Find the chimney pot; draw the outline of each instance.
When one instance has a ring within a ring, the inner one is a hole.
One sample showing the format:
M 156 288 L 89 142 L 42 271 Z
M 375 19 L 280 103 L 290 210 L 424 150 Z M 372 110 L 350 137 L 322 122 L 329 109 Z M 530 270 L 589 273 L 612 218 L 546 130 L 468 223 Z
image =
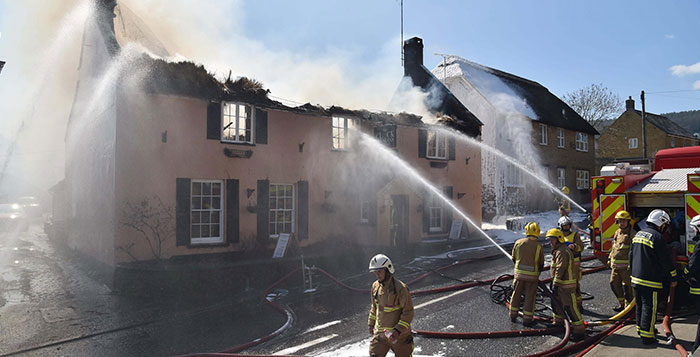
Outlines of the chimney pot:
M 631 96 L 629 96 L 629 97 L 626 101 L 626 110 L 635 110 L 635 103 Z

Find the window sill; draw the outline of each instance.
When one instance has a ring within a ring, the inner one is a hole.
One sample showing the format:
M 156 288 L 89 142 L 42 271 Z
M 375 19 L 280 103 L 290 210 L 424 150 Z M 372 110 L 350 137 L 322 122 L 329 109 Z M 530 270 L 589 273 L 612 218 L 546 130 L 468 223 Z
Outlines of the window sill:
M 242 146 L 256 146 L 256 144 L 255 143 L 241 142 L 237 142 L 220 140 L 220 143 L 225 144 L 237 145 Z
M 187 247 L 190 248 L 208 248 L 221 247 L 225 247 L 230 245 L 230 243 L 226 242 L 203 243 L 194 243 L 190 242 Z
M 446 160 L 444 161 L 431 161 L 430 163 L 430 167 L 433 168 L 443 168 L 447 167 L 448 163 L 448 161 Z

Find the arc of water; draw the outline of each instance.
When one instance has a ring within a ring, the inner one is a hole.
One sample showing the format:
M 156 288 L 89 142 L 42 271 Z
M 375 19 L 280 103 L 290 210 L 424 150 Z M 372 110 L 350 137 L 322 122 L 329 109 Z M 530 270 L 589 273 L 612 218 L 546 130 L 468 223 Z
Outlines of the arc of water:
M 485 233 L 477 224 L 460 209 L 448 199 L 444 195 L 440 190 L 433 185 L 414 168 L 396 154 L 373 137 L 364 133 L 360 132 L 361 142 L 370 147 L 370 149 L 378 151 L 384 155 L 389 156 L 392 160 L 388 164 L 395 166 L 409 174 L 414 179 L 419 182 L 436 195 L 446 204 L 450 207 L 475 228 L 506 256 L 510 261 L 513 257 L 492 238 Z
M 494 154 L 500 158 L 515 166 L 529 175 L 542 183 L 556 194 L 567 200 L 584 213 L 588 213 L 589 212 L 571 198 L 565 194 L 558 188 L 546 180 L 542 178 L 533 171 L 527 167 L 522 165 L 513 158 L 497 149 L 490 146 L 451 129 L 443 128 L 437 128 L 437 130 L 456 138 L 456 139 L 471 145 L 477 146 Z

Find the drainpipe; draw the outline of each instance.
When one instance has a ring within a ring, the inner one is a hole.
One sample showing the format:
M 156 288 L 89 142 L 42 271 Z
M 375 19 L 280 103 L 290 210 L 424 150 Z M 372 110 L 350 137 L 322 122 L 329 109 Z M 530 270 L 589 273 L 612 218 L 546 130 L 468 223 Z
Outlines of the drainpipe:
M 642 114 L 642 126 L 643 148 L 643 158 L 647 160 L 647 151 L 646 130 L 645 109 L 645 93 L 643 89 L 641 92 Z

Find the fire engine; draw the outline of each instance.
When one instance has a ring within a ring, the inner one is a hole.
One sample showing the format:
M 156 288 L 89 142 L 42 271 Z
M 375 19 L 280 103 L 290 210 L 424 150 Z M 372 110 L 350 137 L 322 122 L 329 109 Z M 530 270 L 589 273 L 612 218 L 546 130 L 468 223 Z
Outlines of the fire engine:
M 649 162 L 620 162 L 602 167 L 600 176 L 591 177 L 591 191 L 592 201 L 591 224 L 589 232 L 594 253 L 600 260 L 605 261 L 612 245 L 612 241 L 615 231 L 619 228 L 615 222 L 615 214 L 621 210 L 626 210 L 631 214 L 635 224 L 645 226 L 644 220 L 652 209 L 664 209 L 671 218 L 670 230 L 664 234 L 675 250 L 679 260 L 687 260 L 687 256 L 694 251 L 693 231 L 688 224 L 695 215 L 700 214 L 700 146 L 659 150 L 654 160 L 652 171 Z

